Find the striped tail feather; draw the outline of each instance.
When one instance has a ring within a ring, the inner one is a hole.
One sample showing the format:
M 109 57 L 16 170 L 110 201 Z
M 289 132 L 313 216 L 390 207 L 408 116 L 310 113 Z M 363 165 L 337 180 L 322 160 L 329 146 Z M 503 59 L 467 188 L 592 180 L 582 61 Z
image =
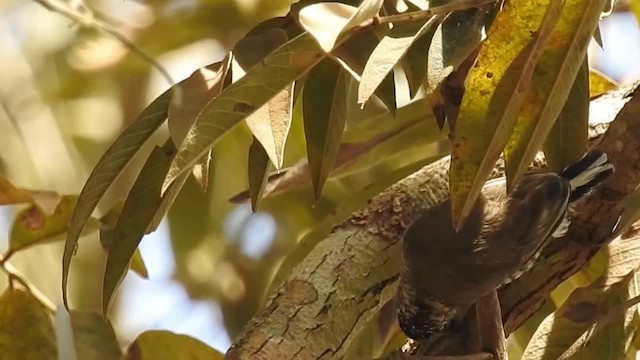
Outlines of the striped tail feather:
M 568 180 L 569 180 L 571 188 L 571 194 L 569 202 L 573 202 L 583 197 L 611 175 L 614 173 L 614 166 L 609 161 L 606 153 L 598 149 L 594 149 L 585 154 L 581 159 L 565 168 L 559 175 Z

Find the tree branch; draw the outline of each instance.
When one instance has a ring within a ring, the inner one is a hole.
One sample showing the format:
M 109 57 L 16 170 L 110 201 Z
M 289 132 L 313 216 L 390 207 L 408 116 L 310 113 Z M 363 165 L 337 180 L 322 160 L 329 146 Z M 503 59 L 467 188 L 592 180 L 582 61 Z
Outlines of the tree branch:
M 343 356 L 359 332 L 384 304 L 394 296 L 400 264 L 400 240 L 405 230 L 422 212 L 446 198 L 449 194 L 448 179 L 449 158 L 445 158 L 426 167 L 397 183 L 371 200 L 367 207 L 356 212 L 314 248 L 311 252 L 292 272 L 290 276 L 277 290 L 264 307 L 251 321 L 226 355 L 226 359 L 273 359 L 284 358 L 305 359 L 338 358 Z M 611 239 L 611 231 L 622 210 L 622 202 L 638 185 L 640 178 L 640 123 L 636 120 L 640 114 L 640 90 L 636 85 L 631 92 L 617 91 L 592 102 L 592 107 L 619 108 L 628 101 L 604 135 L 594 144 L 606 151 L 616 168 L 615 175 L 578 207 L 578 215 L 565 238 L 555 242 L 547 250 L 533 270 L 499 292 L 506 335 L 511 333 L 543 304 L 549 294 L 559 283 L 581 269 L 598 250 Z M 492 178 L 504 175 L 504 167 L 501 161 L 491 174 Z M 604 131 L 604 126 L 595 125 L 591 133 L 596 136 Z M 611 121 L 616 114 L 611 114 L 607 120 Z

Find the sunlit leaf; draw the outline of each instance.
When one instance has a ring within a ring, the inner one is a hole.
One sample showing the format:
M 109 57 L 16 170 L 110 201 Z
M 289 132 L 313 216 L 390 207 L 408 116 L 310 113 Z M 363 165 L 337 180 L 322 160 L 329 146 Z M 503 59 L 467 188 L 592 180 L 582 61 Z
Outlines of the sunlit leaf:
M 409 87 L 410 98 L 414 98 L 422 85 L 426 80 L 427 70 L 427 66 L 429 50 L 435 34 L 444 19 L 443 15 L 438 15 L 428 21 L 436 22 L 420 36 L 416 38 L 406 52 L 401 61 Z
M 46 215 L 51 215 L 57 207 L 62 198 L 59 194 L 49 191 L 32 190 L 23 188 L 19 188 L 13 185 L 8 179 L 3 176 L 0 176 L 0 206 L 5 205 L 12 205 L 30 202 L 36 204 Z
M 58 241 L 63 241 L 69 225 L 70 220 L 76 204 L 77 196 L 64 196 L 52 214 L 48 215 L 37 205 L 32 205 L 17 214 L 12 225 L 9 241 L 9 249 L 13 252 L 23 250 L 31 246 Z M 98 230 L 98 223 L 94 220 L 90 218 L 81 235 L 85 235 Z
M 604 74 L 594 69 L 590 69 L 589 78 L 589 93 L 591 98 L 597 97 L 606 92 L 620 87 L 620 85 L 614 80 L 608 77 Z
M 342 44 L 336 47 L 332 53 L 349 73 L 358 81 L 360 81 L 367 61 L 378 44 L 379 40 L 374 32 L 368 31 L 354 34 Z M 396 108 L 396 90 L 395 85 L 394 74 L 392 71 L 387 73 L 375 90 L 374 93 L 382 102 L 392 114 L 395 114 Z
M 163 185 L 164 192 L 177 177 L 189 170 L 202 156 L 218 142 L 223 135 L 266 103 L 274 96 L 288 86 L 299 77 L 303 75 L 312 67 L 324 58 L 324 54 L 310 34 L 304 33 L 276 50 L 255 66 L 250 69 L 245 76 L 228 87 L 205 107 L 201 115 L 189 131 L 187 138 L 180 146 Z
M 103 315 L 106 317 L 114 292 L 128 269 L 131 259 L 149 224 L 155 215 L 163 200 L 160 192 L 162 183 L 172 161 L 175 149 L 169 140 L 163 148 L 157 147 L 153 150 L 130 191 L 113 231 L 113 236 L 108 255 L 103 282 Z
M 291 84 L 276 95 L 266 104 L 262 106 L 246 119 L 247 124 L 252 133 L 260 142 L 277 170 L 281 168 L 284 156 L 284 149 L 291 124 L 293 97 L 293 84 Z M 245 75 L 246 71 L 258 63 L 265 57 L 287 41 L 287 34 L 281 29 L 274 28 L 265 30 L 257 34 L 246 37 L 239 41 L 234 48 L 234 82 Z
M 328 52 L 332 50 L 340 34 L 376 16 L 383 4 L 384 0 L 363 0 L 357 8 L 352 6 L 336 2 L 325 2 L 309 5 L 303 8 L 299 12 L 299 20 L 301 25 L 310 33 L 314 36 L 324 51 Z
M 548 44 L 537 66 L 526 101 L 513 132 L 512 137 L 505 149 L 506 167 L 507 178 L 510 184 L 515 181 L 527 171 L 529 165 L 542 145 L 562 109 L 585 57 L 588 45 L 598 23 L 600 13 L 604 7 L 607 0 L 590 1 L 586 0 L 567 0 L 558 23 L 551 36 L 554 40 Z
M 358 103 L 363 104 L 369 99 L 388 74 L 392 71 L 394 66 L 398 63 L 407 52 L 414 42 L 423 35 L 435 28 L 442 20 L 442 16 L 436 16 L 426 21 L 419 22 L 416 24 L 399 24 L 393 27 L 389 33 L 384 37 L 376 47 L 367 61 L 360 82 L 358 92 Z M 422 61 L 426 63 L 426 59 Z
M 197 183 L 202 191 L 205 192 L 208 186 L 208 181 L 210 169 L 211 155 L 211 150 L 204 155 L 202 159 L 193 167 L 192 174 Z
M 589 71 L 586 57 L 582 66 L 575 80 L 566 102 L 558 118 L 554 124 L 545 141 L 543 148 L 548 167 L 553 171 L 559 172 L 567 166 L 581 158 L 587 149 L 588 143 L 589 117 Z
M 63 256 L 62 267 L 62 288 L 64 305 L 68 308 L 67 285 L 71 259 L 76 249 L 78 240 L 87 221 L 101 198 L 109 187 L 139 149 L 153 133 L 164 121 L 167 115 L 172 92 L 168 90 L 154 100 L 140 115 L 112 144 L 95 166 L 80 194 L 70 223 Z
M 636 18 L 637 23 L 640 24 L 640 3 L 639 3 L 636 1 L 630 1 L 629 3 L 631 11 L 635 16 Z
M 193 72 L 189 77 L 176 86 L 179 91 L 175 91 L 168 109 L 168 125 L 170 134 L 176 146 L 182 143 L 188 131 L 206 104 L 219 94 L 225 85 L 225 81 L 230 67 L 231 56 L 227 55 L 224 60 L 199 69 Z
M 216 350 L 210 347 L 198 340 L 186 335 L 177 334 L 167 331 L 155 330 L 151 330 L 140 334 L 127 350 L 127 360 L 223 360 L 223 355 Z
M 3 360 L 57 360 L 58 357 L 52 319 L 48 309 L 44 306 L 30 293 L 25 290 L 9 287 L 0 297 L 0 353 Z
M 266 185 L 270 167 L 269 158 L 261 144 L 255 139 L 249 148 L 248 159 L 248 164 L 249 190 L 252 209 L 254 212 L 257 211 L 259 203 L 262 197 Z
M 348 83 L 352 78 L 338 63 L 331 59 L 326 59 L 320 63 L 309 73 L 303 92 L 303 104 L 305 135 L 311 178 L 314 188 L 315 199 L 319 199 L 325 182 L 334 166 L 341 140 L 347 116 L 347 106 L 346 102 Z
M 508 140 L 525 97 L 536 64 L 542 52 L 543 47 L 560 14 L 562 3 L 555 1 L 522 1 L 510 1 L 495 20 L 489 32 L 487 41 L 480 50 L 477 61 L 470 73 L 466 93 L 461 105 L 459 118 L 456 126 L 450 170 L 450 180 L 453 220 L 456 227 L 460 226 L 470 210 Z

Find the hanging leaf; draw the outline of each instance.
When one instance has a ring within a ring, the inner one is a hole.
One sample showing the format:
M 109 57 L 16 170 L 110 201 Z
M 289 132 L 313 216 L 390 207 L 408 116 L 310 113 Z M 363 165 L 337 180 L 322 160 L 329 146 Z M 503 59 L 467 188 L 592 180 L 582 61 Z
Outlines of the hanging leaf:
M 0 347 L 3 360 L 57 360 L 58 357 L 52 319 L 48 309 L 27 291 L 20 288 L 8 287 L 0 297 Z
M 172 161 L 175 148 L 170 140 L 162 148 L 156 147 L 151 153 L 129 193 L 113 231 L 113 236 L 107 259 L 106 267 L 103 282 L 103 317 L 107 315 L 111 301 L 115 291 L 129 267 L 131 259 L 149 224 L 155 215 L 163 200 L 160 192 L 163 180 Z
M 75 345 L 75 350 L 77 355 L 77 359 L 108 360 L 121 359 L 123 355 L 114 330 L 110 322 L 104 320 L 99 314 L 74 310 L 67 314 L 66 318 L 70 323 L 72 340 Z M 57 332 L 61 328 L 60 324 L 56 324 L 57 337 L 60 338 L 61 334 Z M 60 318 L 60 314 L 56 314 L 56 322 Z M 62 353 L 60 359 L 66 359 L 69 357 L 64 357 Z M 65 311 L 64 309 L 60 310 L 57 311 Z
M 80 194 L 70 224 L 64 250 L 62 265 L 62 288 L 64 305 L 68 308 L 67 285 L 71 259 L 76 249 L 77 243 L 82 231 L 96 206 L 108 188 L 122 171 L 135 154 L 146 141 L 164 121 L 167 115 L 172 92 L 171 88 L 154 100 L 140 115 L 113 143 L 98 162 L 91 173 Z
M 567 99 L 559 116 L 548 135 L 545 141 L 543 148 L 545 156 L 549 169 L 555 172 L 559 172 L 570 164 L 580 159 L 587 150 L 588 142 L 589 118 L 589 71 L 586 57 L 582 66 L 575 80 Z
M 384 0 L 363 0 L 357 8 L 349 5 L 335 2 L 323 2 L 309 5 L 303 8 L 299 12 L 299 21 L 303 28 L 312 34 L 325 52 L 329 52 L 333 49 L 340 34 L 367 21 L 377 16 L 383 4 Z
M 411 100 L 416 96 L 420 88 L 426 80 L 429 49 L 430 49 L 435 34 L 445 17 L 442 15 L 438 15 L 428 21 L 434 21 L 434 24 L 420 36 L 416 36 L 415 40 L 407 50 L 401 61 L 405 75 L 407 79 L 409 90 Z
M 319 199 L 325 182 L 334 166 L 346 120 L 347 110 L 346 102 L 348 83 L 352 79 L 340 65 L 331 59 L 325 59 L 320 63 L 309 73 L 303 92 L 303 105 L 305 136 L 311 177 L 314 188 L 314 194 L 317 201 Z
M 358 103 L 363 104 L 370 98 L 388 74 L 393 71 L 393 67 L 397 64 L 408 51 L 412 44 L 423 35 L 436 27 L 441 21 L 443 16 L 439 15 L 428 20 L 407 24 L 397 24 L 391 30 L 380 42 L 373 51 L 364 68 L 358 90 Z
M 206 106 L 199 117 L 189 131 L 187 138 L 181 145 L 168 173 L 163 186 L 163 193 L 172 182 L 182 174 L 186 172 L 232 128 L 242 121 L 301 76 L 326 56 L 310 34 L 305 33 L 291 40 L 268 56 L 258 64 L 251 68 L 243 78 L 232 84 Z
M 366 63 L 379 42 L 378 36 L 370 31 L 354 34 L 342 44 L 338 46 L 332 52 L 343 66 L 357 81 L 361 81 L 361 76 L 363 73 Z M 395 86 L 394 73 L 391 71 L 386 74 L 379 85 L 375 90 L 374 93 L 382 102 L 393 115 L 396 111 L 396 90 Z
M 192 171 L 192 175 L 202 191 L 205 192 L 207 188 L 210 169 L 210 164 L 212 156 L 212 150 L 208 151 L 203 157 L 194 167 Z
M 9 250 L 12 252 L 20 251 L 35 245 L 43 244 L 58 241 L 64 241 L 68 226 L 76 204 L 78 196 L 64 196 L 55 209 L 52 214 L 48 214 L 39 206 L 35 204 L 19 212 L 16 216 L 12 225 L 9 241 Z M 89 234 L 98 230 L 98 222 L 90 218 L 81 235 L 84 236 Z
M 543 46 L 560 15 L 563 3 L 555 1 L 530 1 L 520 0 L 507 3 L 504 10 L 496 18 L 488 35 L 488 39 L 480 50 L 476 64 L 470 73 L 467 87 L 468 91 L 462 101 L 458 122 L 456 126 L 450 170 L 450 183 L 454 226 L 459 227 L 469 212 L 508 140 L 523 102 L 536 64 L 542 52 Z
M 251 203 L 252 211 L 256 212 L 264 191 L 270 169 L 269 159 L 262 145 L 254 138 L 253 143 L 249 146 L 248 163 L 249 191 Z
M 186 335 L 177 334 L 167 331 L 155 330 L 151 330 L 140 334 L 127 350 L 127 360 L 223 360 L 223 355 L 216 350 L 197 340 Z
M 252 133 L 261 143 L 277 170 L 281 168 L 284 156 L 284 150 L 291 124 L 293 100 L 293 84 L 291 84 L 276 95 L 266 104 L 262 106 L 246 119 L 247 124 Z M 283 30 L 276 28 L 272 29 L 266 29 L 262 32 L 255 35 L 246 37 L 238 42 L 234 48 L 235 59 L 234 64 L 234 81 L 240 78 L 252 67 L 280 46 L 287 42 L 287 34 Z
M 607 0 L 590 1 L 586 0 L 566 0 L 565 4 L 558 24 L 552 34 L 553 42 L 549 43 L 543 54 L 535 73 L 529 93 L 505 151 L 507 180 L 509 185 L 518 180 L 527 170 L 543 143 L 567 100 L 573 84 L 585 57 L 588 45 L 598 23 L 600 14 Z

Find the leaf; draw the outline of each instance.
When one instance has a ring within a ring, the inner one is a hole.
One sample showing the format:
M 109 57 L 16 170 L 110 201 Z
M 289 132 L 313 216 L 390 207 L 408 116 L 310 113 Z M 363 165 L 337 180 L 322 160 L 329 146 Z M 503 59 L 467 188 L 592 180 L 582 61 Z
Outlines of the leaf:
M 303 28 L 312 34 L 325 52 L 329 52 L 333 49 L 340 34 L 363 23 L 375 17 L 378 13 L 383 4 L 384 0 L 363 0 L 360 5 L 356 8 L 352 6 L 335 2 L 325 2 L 308 5 L 299 11 L 299 21 Z
M 354 34 L 342 44 L 336 47 L 332 53 L 342 65 L 357 81 L 361 81 L 361 76 L 365 68 L 366 63 L 379 42 L 377 37 L 372 31 L 368 31 Z M 393 115 L 396 111 L 396 90 L 395 85 L 394 74 L 391 70 L 384 78 L 374 92 L 374 93 L 382 102 Z
M 79 360 L 85 359 L 98 360 L 113 360 L 122 358 L 122 353 L 113 328 L 110 322 L 104 320 L 98 313 L 75 311 L 71 311 L 70 317 L 76 351 Z
M 436 22 L 426 30 L 421 36 L 417 36 L 411 45 L 407 50 L 401 61 L 407 79 L 409 90 L 411 100 L 416 96 L 420 88 L 426 79 L 427 71 L 428 54 L 435 34 L 445 17 L 437 14 L 430 21 Z
M 589 72 L 587 59 L 585 58 L 562 110 L 546 139 L 543 148 L 545 156 L 549 169 L 555 172 L 560 172 L 568 165 L 580 159 L 587 150 L 588 142 L 589 120 Z
M 291 124 L 293 100 L 293 84 L 291 84 L 276 95 L 266 104 L 262 106 L 246 119 L 247 124 L 252 133 L 261 143 L 275 167 L 279 170 L 282 166 L 285 146 Z M 234 49 L 235 58 L 234 65 L 234 79 L 238 79 L 244 75 L 247 69 L 252 67 L 280 46 L 287 42 L 287 33 L 281 29 L 272 28 L 255 35 L 246 37 L 238 42 Z
M 542 48 L 560 14 L 562 2 L 554 1 L 535 1 L 519 0 L 507 3 L 503 11 L 498 14 L 489 32 L 487 40 L 480 50 L 476 64 L 471 70 L 467 84 L 467 92 L 462 102 L 458 121 L 456 125 L 450 169 L 450 183 L 454 226 L 459 227 L 475 202 L 490 172 L 493 168 L 509 138 L 527 91 L 536 64 L 542 52 Z M 541 10 L 547 8 L 544 17 Z
M 61 200 L 61 196 L 55 192 L 47 191 L 33 190 L 15 187 L 8 179 L 3 176 L 0 176 L 0 206 L 5 205 L 12 205 L 24 203 L 34 203 L 40 207 L 46 215 L 51 215 L 55 210 Z
M 103 314 L 106 318 L 113 295 L 126 272 L 132 257 L 146 231 L 147 227 L 154 217 L 162 202 L 161 190 L 162 182 L 173 158 L 173 145 L 169 140 L 162 148 L 158 147 L 154 148 L 130 191 L 114 228 L 112 241 L 109 249 L 103 283 Z
M 148 272 L 146 266 L 139 250 L 137 247 L 130 261 L 129 265 L 129 269 L 137 274 L 144 279 L 148 279 Z M 100 242 L 103 249 L 107 254 L 109 253 L 114 236 L 114 231 L 113 226 L 115 226 L 115 222 L 110 228 L 104 227 L 100 230 Z
M 198 340 L 186 335 L 176 334 L 168 331 L 156 330 L 151 330 L 140 334 L 127 350 L 127 360 L 223 360 L 223 355 L 216 350 L 210 347 Z
M 32 246 L 47 243 L 64 240 L 63 235 L 67 232 L 70 220 L 76 204 L 77 196 L 64 196 L 52 214 L 48 215 L 37 205 L 32 205 L 17 214 L 12 225 L 9 243 L 9 248 L 11 252 L 21 251 Z M 98 230 L 97 222 L 93 220 L 88 222 L 81 235 L 85 235 Z
M 232 84 L 205 106 L 200 116 L 191 128 L 185 141 L 180 145 L 177 155 L 173 161 L 162 188 L 163 193 L 174 180 L 187 171 L 232 128 L 245 119 L 274 96 L 304 74 L 325 56 L 311 35 L 304 33 L 288 42 L 269 55 L 257 65 L 251 68 L 244 77 Z
M 0 350 L 3 360 L 57 360 L 58 356 L 56 348 L 56 341 L 53 329 L 53 324 L 49 310 L 27 291 L 20 288 L 8 287 L 0 297 Z
M 169 89 L 153 101 L 140 115 L 113 143 L 98 162 L 90 175 L 81 192 L 69 226 L 68 234 L 65 244 L 62 266 L 62 288 L 64 305 L 68 308 L 67 285 L 71 259 L 75 252 L 81 232 L 99 201 L 109 187 L 135 154 L 146 141 L 164 121 L 167 116 L 172 90 Z
M 590 1 L 586 0 L 567 0 L 558 23 L 551 36 L 553 41 L 549 43 L 536 69 L 529 92 L 522 111 L 518 119 L 511 138 L 505 149 L 506 167 L 507 178 L 510 184 L 516 181 L 527 171 L 529 165 L 542 145 L 562 109 L 585 57 L 588 44 L 596 28 L 600 14 L 607 0 Z
M 618 238 L 609 244 L 604 252 L 609 254 L 608 263 L 604 273 L 600 277 L 587 287 L 576 289 L 562 305 L 558 310 L 548 316 L 539 326 L 526 348 L 522 360 L 528 359 L 555 360 L 573 344 L 591 326 L 608 313 L 610 309 L 615 309 L 628 298 L 630 282 L 633 278 L 634 273 L 640 265 L 640 244 L 632 239 L 626 238 Z M 585 357 L 589 358 L 608 358 L 606 357 Z
M 427 21 L 408 24 L 397 24 L 391 30 L 380 42 L 376 47 L 367 61 L 363 71 L 358 90 L 358 103 L 363 104 L 367 101 L 389 73 L 393 71 L 393 67 L 400 61 L 417 39 L 431 30 L 441 22 L 443 15 L 433 17 Z
M 608 77 L 604 74 L 594 69 L 590 69 L 589 76 L 589 90 L 590 98 L 594 98 L 599 96 L 603 94 L 608 91 L 613 90 L 621 86 L 614 80 Z
M 311 178 L 314 188 L 315 199 L 319 199 L 325 182 L 334 166 L 346 121 L 347 109 L 346 103 L 348 82 L 352 79 L 338 63 L 331 59 L 325 59 L 316 66 L 309 74 L 303 90 L 303 106 L 305 135 Z
M 174 143 L 177 146 L 182 143 L 189 129 L 193 124 L 204 107 L 209 102 L 222 91 L 225 84 L 230 67 L 231 56 L 227 55 L 224 60 L 199 69 L 195 71 L 186 79 L 177 85 L 172 97 L 168 110 L 168 122 L 169 132 Z
M 249 192 L 251 201 L 252 212 L 256 212 L 258 208 L 259 202 L 261 200 L 267 181 L 270 165 L 268 156 L 262 145 L 255 138 L 249 148 L 248 161 Z
M 207 192 L 206 191 L 208 185 L 208 181 L 210 169 L 211 156 L 212 152 L 211 150 L 206 153 L 200 161 L 196 164 L 192 170 L 192 175 L 203 192 Z

